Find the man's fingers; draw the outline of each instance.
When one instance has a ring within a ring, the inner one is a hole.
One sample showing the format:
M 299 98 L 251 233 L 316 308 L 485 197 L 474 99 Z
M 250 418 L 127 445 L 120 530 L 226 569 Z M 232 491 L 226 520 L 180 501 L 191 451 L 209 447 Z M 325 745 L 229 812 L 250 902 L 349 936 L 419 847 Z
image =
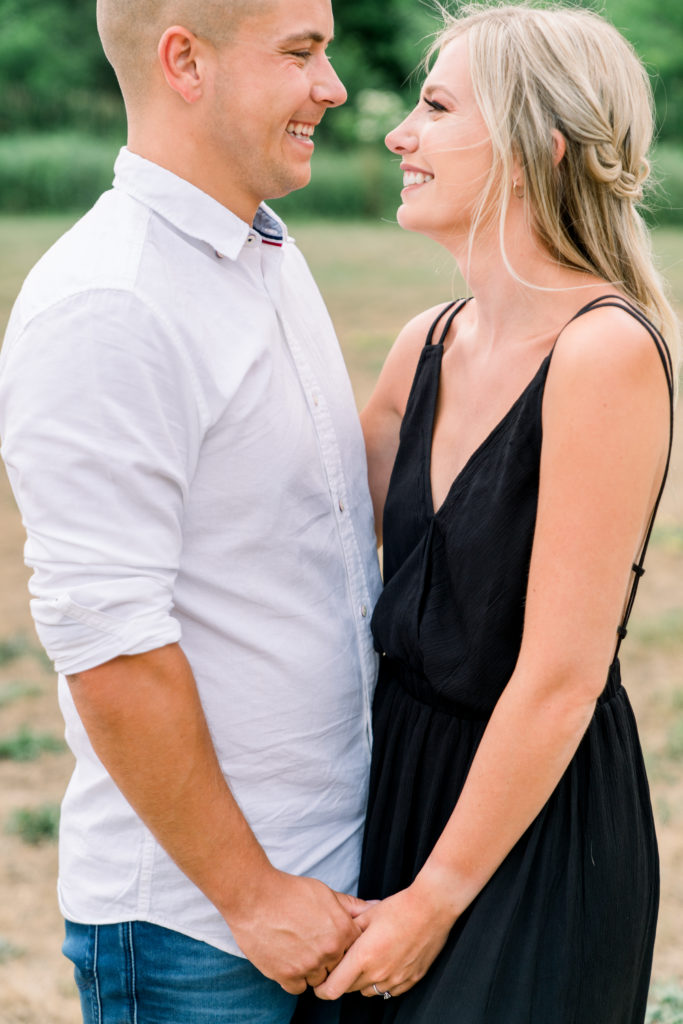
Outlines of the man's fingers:
M 306 977 L 306 983 L 310 986 L 314 988 L 325 982 L 328 976 L 328 969 L 324 967 L 321 967 L 316 970 L 310 972 Z
M 280 986 L 287 992 L 292 995 L 301 995 L 306 990 L 307 986 L 305 979 L 299 979 L 295 980 L 280 981 Z
M 373 919 L 373 916 L 371 912 L 378 901 L 374 901 L 368 905 L 365 911 L 354 918 L 354 922 L 360 927 L 361 932 L 365 932 L 370 925 Z
M 356 944 L 349 949 L 349 950 L 341 962 L 330 974 L 326 981 L 314 989 L 316 994 L 320 999 L 331 1000 L 337 999 L 343 994 L 357 987 L 355 983 L 362 973 L 362 967 Z
M 364 912 L 367 908 L 367 903 L 358 897 L 345 893 L 335 891 L 335 895 L 338 901 L 346 912 L 350 914 L 351 917 L 355 917 Z
M 350 915 L 351 917 L 355 918 L 364 913 L 372 906 L 379 902 L 378 900 L 367 901 L 346 893 L 335 892 L 335 895 L 342 906 Z

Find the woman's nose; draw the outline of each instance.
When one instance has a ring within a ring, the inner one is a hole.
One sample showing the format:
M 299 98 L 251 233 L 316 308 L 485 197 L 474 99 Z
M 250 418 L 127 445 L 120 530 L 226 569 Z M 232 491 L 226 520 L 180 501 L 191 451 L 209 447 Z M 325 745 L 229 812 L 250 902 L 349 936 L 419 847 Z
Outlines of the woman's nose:
M 414 152 L 417 147 L 417 134 L 411 127 L 409 122 L 411 118 L 407 118 L 386 135 L 385 140 L 385 144 L 389 150 L 396 154 L 400 154 Z

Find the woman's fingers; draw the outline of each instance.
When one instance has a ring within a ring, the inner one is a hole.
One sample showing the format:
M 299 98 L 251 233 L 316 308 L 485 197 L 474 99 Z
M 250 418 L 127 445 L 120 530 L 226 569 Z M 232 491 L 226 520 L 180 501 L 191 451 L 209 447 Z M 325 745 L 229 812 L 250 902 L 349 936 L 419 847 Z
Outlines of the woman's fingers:
M 315 988 L 315 992 L 318 997 L 325 1000 L 335 1000 L 348 991 L 353 991 L 359 987 L 357 983 L 363 971 L 361 960 L 361 954 L 358 949 L 360 939 L 349 949 L 342 960 L 329 975 L 326 980 Z
M 360 990 L 361 995 L 368 997 L 374 997 L 379 996 L 382 998 L 390 998 L 391 996 L 390 987 L 388 982 L 378 982 L 365 986 Z

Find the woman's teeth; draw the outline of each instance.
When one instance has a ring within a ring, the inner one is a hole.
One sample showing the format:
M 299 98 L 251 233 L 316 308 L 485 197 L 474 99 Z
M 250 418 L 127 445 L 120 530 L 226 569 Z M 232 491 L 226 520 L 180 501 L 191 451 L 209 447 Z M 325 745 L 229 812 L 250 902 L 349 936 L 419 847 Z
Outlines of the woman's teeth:
M 403 186 L 406 187 L 414 185 L 420 185 L 431 182 L 435 176 L 427 173 L 411 171 L 404 171 L 403 178 Z

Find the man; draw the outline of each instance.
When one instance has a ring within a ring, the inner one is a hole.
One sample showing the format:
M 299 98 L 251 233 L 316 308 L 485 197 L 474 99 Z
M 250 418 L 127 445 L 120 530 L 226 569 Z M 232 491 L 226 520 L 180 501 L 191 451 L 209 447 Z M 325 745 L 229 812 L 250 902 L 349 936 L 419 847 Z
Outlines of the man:
M 325 54 L 334 28 L 329 0 L 98 0 L 99 34 L 122 87 L 129 123 L 128 147 L 118 157 L 114 187 L 32 270 L 14 309 L 1 356 L 0 421 L 4 459 L 26 527 L 35 623 L 58 672 L 68 741 L 78 760 L 61 813 L 59 898 L 68 925 L 64 951 L 75 963 L 85 1022 L 289 1022 L 299 993 L 321 982 L 359 933 L 355 887 L 369 762 L 369 710 L 376 668 L 368 622 L 379 584 L 361 435 L 343 362 L 321 298 L 283 225 L 262 202 L 308 183 L 313 132 L 327 108 L 342 104 L 346 95 Z

